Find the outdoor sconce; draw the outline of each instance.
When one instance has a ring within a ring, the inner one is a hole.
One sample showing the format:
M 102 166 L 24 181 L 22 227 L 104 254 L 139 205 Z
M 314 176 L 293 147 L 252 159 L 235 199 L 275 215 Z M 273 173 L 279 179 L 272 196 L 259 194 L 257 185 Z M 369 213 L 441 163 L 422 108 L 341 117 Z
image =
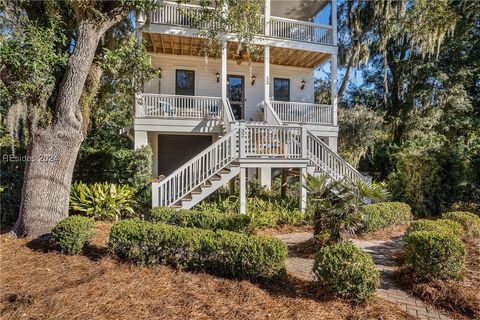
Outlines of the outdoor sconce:
M 162 68 L 159 67 L 158 70 L 158 78 L 161 79 L 162 77 Z
M 302 80 L 301 83 L 301 90 L 303 90 L 305 86 L 305 82 L 306 84 L 305 80 Z
M 251 78 L 251 84 L 252 86 L 255 85 L 256 77 L 254 74 Z
M 216 76 L 216 80 L 218 84 L 220 81 L 220 75 L 217 71 Z

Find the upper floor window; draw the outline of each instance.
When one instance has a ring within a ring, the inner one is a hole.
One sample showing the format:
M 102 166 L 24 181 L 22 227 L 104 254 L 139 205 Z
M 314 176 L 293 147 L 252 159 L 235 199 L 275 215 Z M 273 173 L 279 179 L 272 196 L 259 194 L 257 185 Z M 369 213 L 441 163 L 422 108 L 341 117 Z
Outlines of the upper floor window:
M 175 94 L 178 95 L 189 95 L 194 96 L 195 94 L 195 71 L 191 70 L 185 70 L 177 69 L 176 71 Z
M 274 78 L 274 100 L 277 101 L 290 101 L 290 79 Z

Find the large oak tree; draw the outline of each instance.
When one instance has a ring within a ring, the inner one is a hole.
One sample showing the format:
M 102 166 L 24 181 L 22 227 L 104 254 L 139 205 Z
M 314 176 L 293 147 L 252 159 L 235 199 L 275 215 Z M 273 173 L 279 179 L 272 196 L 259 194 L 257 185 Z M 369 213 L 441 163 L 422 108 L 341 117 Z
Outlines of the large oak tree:
M 80 145 L 85 137 L 88 126 L 90 109 L 100 86 L 105 57 L 113 58 L 111 45 L 119 45 L 111 39 L 123 37 L 120 25 L 133 22 L 130 13 L 147 11 L 159 5 L 156 0 L 130 0 L 108 1 L 85 0 L 57 1 L 14 1 L 2 2 L 0 50 L 1 65 L 0 69 L 2 113 L 8 113 L 7 122 L 11 133 L 20 130 L 18 124 L 25 124 L 28 140 L 27 158 L 19 217 L 14 229 L 18 236 L 38 236 L 49 232 L 56 223 L 68 215 L 69 196 L 72 174 Z

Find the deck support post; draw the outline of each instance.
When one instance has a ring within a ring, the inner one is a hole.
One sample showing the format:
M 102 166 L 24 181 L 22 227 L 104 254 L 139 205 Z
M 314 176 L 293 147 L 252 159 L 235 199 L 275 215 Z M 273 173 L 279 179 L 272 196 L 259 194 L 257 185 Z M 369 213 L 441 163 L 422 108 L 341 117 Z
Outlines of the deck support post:
M 240 193 L 239 200 L 240 214 L 246 214 L 246 190 L 247 186 L 246 179 L 246 168 L 244 167 L 240 167 L 240 175 L 239 173 L 240 178 L 239 189 Z
M 300 209 L 302 213 L 304 213 L 306 209 L 307 205 L 307 189 L 305 188 L 307 173 L 307 169 L 306 167 L 302 167 L 300 171 L 300 182 L 301 186 L 300 197 Z
M 226 101 L 227 97 L 227 62 L 227 40 L 222 38 L 221 64 L 221 95 L 222 101 Z
M 143 146 L 149 145 L 148 144 L 148 138 L 147 131 L 137 130 L 134 134 L 134 148 L 137 149 Z
M 156 181 L 152 182 L 151 191 L 152 189 L 152 208 L 159 206 L 159 191 L 158 187 L 160 182 L 159 181 Z
M 259 181 L 261 186 L 266 188 L 269 189 L 271 188 L 271 168 L 269 167 L 262 167 L 260 168 L 259 169 Z
M 337 65 L 337 55 L 332 53 L 331 58 L 331 102 L 333 110 L 332 119 L 333 126 L 337 126 L 337 83 L 336 79 Z

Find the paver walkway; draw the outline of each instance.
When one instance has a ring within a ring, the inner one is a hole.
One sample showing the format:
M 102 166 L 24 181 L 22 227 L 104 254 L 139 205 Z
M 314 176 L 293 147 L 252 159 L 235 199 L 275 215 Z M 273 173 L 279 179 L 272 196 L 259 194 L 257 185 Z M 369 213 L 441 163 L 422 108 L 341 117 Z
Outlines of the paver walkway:
M 445 319 L 449 319 L 446 315 L 435 309 L 426 306 L 421 300 L 409 295 L 404 291 L 395 285 L 392 275 L 396 269 L 395 256 L 403 247 L 402 237 L 399 236 L 384 240 L 364 240 L 354 239 L 352 240 L 356 245 L 372 255 L 374 261 L 381 273 L 381 284 L 380 288 L 377 292 L 381 297 L 396 304 L 403 310 L 419 319 L 431 320 Z M 292 275 L 303 280 L 313 280 L 312 265 L 313 267 L 313 259 L 307 259 L 296 257 L 289 249 L 290 255 L 286 262 L 287 271 Z M 311 233 L 304 232 L 279 235 L 275 236 L 284 241 L 289 248 L 297 244 L 307 241 L 312 237 Z

